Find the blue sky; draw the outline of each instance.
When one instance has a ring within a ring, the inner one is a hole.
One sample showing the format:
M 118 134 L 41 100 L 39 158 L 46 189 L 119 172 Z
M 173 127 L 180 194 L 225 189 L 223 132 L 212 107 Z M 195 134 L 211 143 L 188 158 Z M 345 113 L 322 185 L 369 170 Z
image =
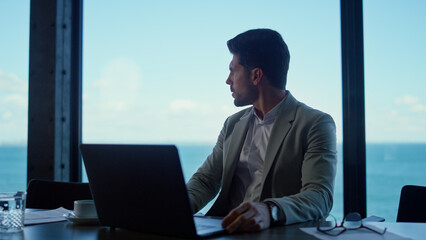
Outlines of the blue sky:
M 226 47 L 226 41 L 241 32 L 253 28 L 273 28 L 282 34 L 290 49 L 291 60 L 287 87 L 297 99 L 332 115 L 336 122 L 338 133 L 338 141 L 341 141 L 341 100 L 340 23 L 339 1 L 265 1 L 261 4 L 257 1 L 105 1 L 85 0 L 84 4 L 83 35 L 83 142 L 172 143 L 202 144 L 214 142 L 226 117 L 242 108 L 234 107 L 229 88 L 225 83 L 228 72 L 228 64 L 232 57 Z M 366 134 L 368 142 L 426 142 L 426 97 L 423 93 L 426 82 L 426 60 L 425 1 L 378 1 L 364 1 L 364 26 L 366 106 Z M 1 0 L 0 5 L 0 109 L 0 143 L 26 143 L 27 119 L 29 10 L 29 1 Z

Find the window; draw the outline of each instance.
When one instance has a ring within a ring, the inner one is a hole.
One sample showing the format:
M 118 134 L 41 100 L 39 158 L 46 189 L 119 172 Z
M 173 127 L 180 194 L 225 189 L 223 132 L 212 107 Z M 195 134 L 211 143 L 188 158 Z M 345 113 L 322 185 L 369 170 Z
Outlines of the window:
M 26 187 L 27 153 L 27 122 L 28 102 L 28 71 L 29 41 L 29 1 L 21 1 L 5 0 L 0 2 L 0 28 L 2 32 L 0 39 L 0 167 L 0 192 L 11 191 L 25 191 Z
M 367 175 L 367 215 L 375 215 L 383 217 L 388 221 L 395 221 L 398 207 L 401 188 L 405 185 L 425 185 L 426 181 L 426 112 L 426 97 L 424 93 L 426 76 L 424 69 L 426 65 L 426 48 L 424 44 L 426 40 L 426 35 L 423 29 L 426 24 L 424 13 L 426 9 L 426 2 L 420 1 L 364 1 L 365 72 L 366 110 L 366 123 L 367 157 L 366 161 Z
M 340 14 L 338 1 L 329 2 L 307 1 L 267 1 L 259 5 L 257 1 L 128 1 L 124 4 L 116 1 L 106 1 L 101 4 L 91 1 L 84 1 L 83 39 L 83 143 L 167 143 L 178 144 L 186 180 L 192 175 L 211 151 L 226 117 L 242 109 L 234 107 L 229 88 L 225 83 L 228 73 L 228 67 L 232 57 L 225 42 L 237 34 L 252 28 L 272 28 L 281 33 L 289 47 L 291 58 L 287 87 L 297 99 L 332 115 L 337 125 L 338 141 L 341 142 L 341 70 L 340 47 Z M 341 144 L 339 144 L 339 168 L 336 184 L 334 213 L 343 216 L 341 153 Z

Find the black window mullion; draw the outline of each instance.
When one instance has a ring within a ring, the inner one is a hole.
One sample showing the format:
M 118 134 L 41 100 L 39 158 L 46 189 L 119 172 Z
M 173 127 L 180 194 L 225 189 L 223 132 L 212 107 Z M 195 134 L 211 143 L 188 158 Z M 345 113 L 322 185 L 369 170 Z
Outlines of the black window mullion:
M 342 52 L 342 77 L 343 121 L 343 154 L 344 206 L 344 214 L 355 211 L 360 213 L 362 217 L 366 217 L 366 155 L 365 132 L 365 108 L 364 85 L 364 67 L 363 44 L 363 12 L 361 0 L 341 0 L 341 30 Z

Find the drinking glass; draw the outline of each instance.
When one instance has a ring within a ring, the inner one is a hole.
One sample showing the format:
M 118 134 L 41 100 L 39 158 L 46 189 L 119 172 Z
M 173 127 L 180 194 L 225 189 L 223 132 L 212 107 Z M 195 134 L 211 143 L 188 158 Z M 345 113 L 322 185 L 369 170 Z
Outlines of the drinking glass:
M 6 233 L 19 232 L 23 230 L 24 224 L 25 204 L 26 196 L 26 192 L 9 192 L 5 193 L 0 193 L 0 233 Z

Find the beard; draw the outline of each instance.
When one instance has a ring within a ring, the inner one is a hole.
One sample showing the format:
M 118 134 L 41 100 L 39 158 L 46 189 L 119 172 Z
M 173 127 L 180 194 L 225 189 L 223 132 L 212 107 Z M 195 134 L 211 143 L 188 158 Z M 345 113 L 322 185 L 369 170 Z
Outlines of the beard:
M 259 93 L 257 87 L 251 84 L 250 83 L 247 87 L 246 91 L 243 93 L 238 93 L 234 92 L 234 105 L 238 107 L 249 105 L 253 104 L 254 101 L 258 99 Z

